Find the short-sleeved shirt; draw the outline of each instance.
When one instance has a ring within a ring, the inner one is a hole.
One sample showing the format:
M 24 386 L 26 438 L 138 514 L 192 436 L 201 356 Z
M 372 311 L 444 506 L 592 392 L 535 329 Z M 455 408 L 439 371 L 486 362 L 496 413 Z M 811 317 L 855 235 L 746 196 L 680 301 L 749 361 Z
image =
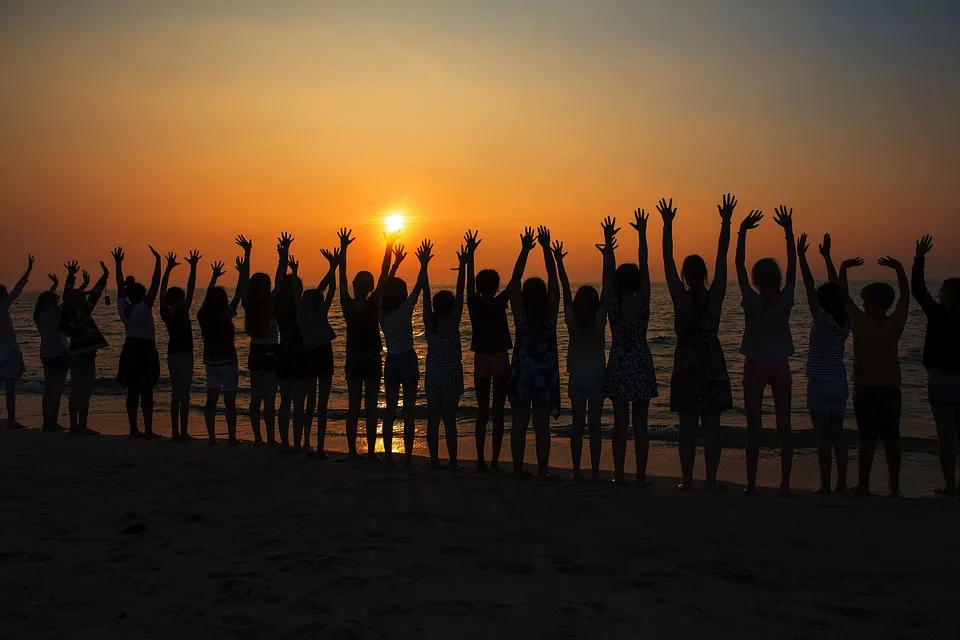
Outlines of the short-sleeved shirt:
M 846 340 L 850 332 L 850 321 L 839 324 L 833 316 L 821 308 L 811 326 L 806 369 L 807 378 L 826 379 L 841 379 L 846 380 L 846 372 L 844 356 Z
M 184 353 L 192 353 L 193 346 L 192 324 L 188 310 L 181 306 L 174 307 L 162 306 L 160 310 L 160 316 L 167 328 L 169 337 L 168 344 L 168 354 L 172 355 Z
M 384 335 L 388 354 L 400 353 L 414 349 L 413 337 L 412 316 L 418 297 L 408 296 L 397 309 L 388 312 L 381 310 L 380 319 L 380 325 Z
M 742 305 L 745 317 L 744 333 L 740 350 L 742 355 L 769 358 L 783 358 L 791 356 L 794 352 L 794 348 L 789 320 L 794 302 L 794 287 L 788 286 L 782 291 L 778 300 L 772 307 L 764 308 L 761 295 L 752 289 L 743 289 L 742 294 Z
M 59 309 L 53 309 L 40 312 L 37 316 L 36 323 L 40 339 L 40 358 L 50 358 L 60 356 L 67 353 L 68 347 L 67 339 L 60 330 L 59 323 Z
M 343 306 L 344 319 L 346 324 L 346 351 L 363 352 L 367 351 L 379 353 L 382 349 L 382 343 L 380 331 L 379 310 L 376 300 L 372 299 L 364 300 L 354 300 Z
M 155 341 L 155 327 L 152 309 L 143 302 L 139 302 L 131 306 L 125 298 L 120 298 L 117 303 L 119 316 L 124 326 L 126 337 Z
M 494 355 L 508 351 L 513 347 L 507 315 L 507 309 L 509 302 L 508 296 L 484 297 L 471 293 L 467 298 L 467 302 L 472 328 L 471 350 L 479 355 Z
M 605 370 L 606 364 L 605 344 L 606 314 L 605 308 L 601 307 L 597 313 L 593 330 L 589 333 L 584 332 L 580 327 L 574 309 L 565 309 L 564 314 L 568 332 L 569 343 L 567 353 L 567 367 L 568 373 L 582 377 L 602 376 Z
M 237 362 L 237 354 L 235 344 L 235 329 L 232 312 L 218 312 L 201 307 L 197 315 L 203 339 L 203 350 L 204 364 L 210 366 L 220 366 Z
M 854 352 L 853 379 L 855 387 L 891 387 L 900 386 L 902 382 L 898 345 L 905 324 L 892 317 L 877 319 L 864 314 L 858 314 L 853 320 L 853 346 Z

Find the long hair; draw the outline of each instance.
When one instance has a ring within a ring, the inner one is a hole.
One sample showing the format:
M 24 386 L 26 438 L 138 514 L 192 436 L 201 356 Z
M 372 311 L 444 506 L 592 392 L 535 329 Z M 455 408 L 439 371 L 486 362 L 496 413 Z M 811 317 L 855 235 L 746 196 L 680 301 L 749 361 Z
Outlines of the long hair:
M 42 312 L 56 310 L 59 299 L 58 295 L 51 291 L 44 291 L 39 295 L 35 305 L 33 316 L 34 323 L 37 324 L 39 316 Z
M 354 278 L 353 283 L 354 296 L 360 301 L 365 300 L 374 290 L 376 285 L 373 274 L 368 271 L 359 271 Z
M 456 304 L 456 297 L 453 292 L 446 290 L 442 290 L 435 293 L 432 300 L 433 314 L 432 332 L 436 333 L 439 321 L 444 320 L 448 320 L 453 317 Z
M 703 258 L 698 255 L 694 254 L 686 257 L 683 262 L 681 268 L 681 276 L 685 285 L 692 290 L 696 288 L 706 288 L 707 280 L 707 267 Z
M 597 329 L 597 324 L 596 320 L 600 307 L 600 297 L 597 291 L 593 286 L 588 285 L 584 285 L 578 288 L 573 300 L 573 309 L 577 327 L 584 335 L 592 335 Z
M 547 325 L 546 309 L 548 300 L 547 285 L 541 278 L 531 277 L 526 280 L 522 286 L 521 295 L 525 317 L 534 343 L 539 343 L 545 336 Z
M 833 283 L 825 283 L 817 288 L 816 295 L 818 303 L 822 309 L 832 316 L 837 325 L 844 328 L 850 322 L 850 316 L 846 308 L 844 297 L 839 286 Z
M 129 318 L 133 312 L 133 307 L 143 301 L 147 292 L 144 286 L 136 281 L 132 276 L 128 276 L 125 281 L 124 292 L 124 296 L 128 303 L 125 309 L 125 317 Z
M 408 296 L 408 290 L 405 281 L 396 277 L 388 279 L 384 287 L 381 302 L 382 311 L 389 313 L 395 311 L 405 301 Z
M 618 266 L 615 272 L 614 281 L 615 288 L 619 292 L 630 292 L 635 293 L 639 291 L 641 287 L 641 275 L 638 265 L 631 263 L 625 263 Z
M 230 307 L 229 299 L 225 289 L 218 286 L 209 291 L 198 313 L 198 318 L 202 332 L 209 328 L 232 320 L 233 313 Z
M 300 278 L 292 275 L 287 275 L 281 282 L 277 292 L 276 301 L 275 314 L 279 325 L 283 327 L 289 327 L 297 324 L 297 302 L 296 297 L 300 295 L 302 284 Z
M 774 258 L 767 257 L 759 260 L 754 264 L 751 274 L 753 283 L 758 289 L 771 289 L 775 288 L 779 290 L 782 284 L 783 276 L 779 265 Z
M 250 337 L 257 338 L 265 337 L 269 329 L 271 319 L 274 314 L 275 301 L 273 296 L 270 276 L 264 273 L 255 273 L 250 278 L 244 308 L 244 330 Z

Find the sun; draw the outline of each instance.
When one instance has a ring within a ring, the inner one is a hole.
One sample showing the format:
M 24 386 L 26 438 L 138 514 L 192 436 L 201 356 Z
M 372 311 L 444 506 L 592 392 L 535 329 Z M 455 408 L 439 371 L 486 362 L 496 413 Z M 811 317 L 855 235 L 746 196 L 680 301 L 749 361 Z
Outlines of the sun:
M 404 219 L 401 212 L 391 212 L 385 219 L 385 224 L 387 232 L 394 233 L 401 231 L 403 229 Z

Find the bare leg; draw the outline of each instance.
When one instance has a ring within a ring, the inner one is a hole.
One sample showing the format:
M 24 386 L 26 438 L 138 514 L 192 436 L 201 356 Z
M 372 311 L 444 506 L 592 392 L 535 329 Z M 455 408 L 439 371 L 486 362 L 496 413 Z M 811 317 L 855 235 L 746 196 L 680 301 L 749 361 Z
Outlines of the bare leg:
M 262 414 L 265 427 L 266 437 L 267 444 L 273 444 L 277 442 L 276 431 L 276 407 L 278 388 L 278 383 L 275 372 L 267 370 L 263 372 L 262 402 L 263 404 Z
M 583 481 L 583 475 L 581 471 L 581 463 L 583 443 L 583 439 L 586 423 L 587 401 L 586 395 L 577 395 L 571 394 L 570 398 L 572 413 L 572 423 L 570 440 L 571 458 L 574 480 Z
M 305 419 L 305 406 L 308 380 L 299 380 L 291 382 L 292 406 L 292 416 L 294 432 L 294 441 L 295 449 L 300 449 L 301 445 L 305 451 L 309 451 L 309 430 L 312 423 L 312 419 Z
M 613 438 L 613 452 L 615 472 L 614 477 L 614 482 L 620 484 L 625 483 L 625 478 L 624 474 L 627 432 L 629 421 L 629 402 L 615 399 L 613 401 L 614 417 Z
M 637 466 L 637 480 L 638 486 L 644 487 L 649 485 L 646 474 L 649 453 L 648 420 L 649 401 L 633 402 L 633 425 Z
M 521 480 L 524 475 L 523 464 L 526 442 L 526 433 L 530 422 L 531 414 L 531 401 L 528 399 L 520 399 L 517 403 L 512 406 L 512 417 L 511 446 L 514 476 Z
M 317 431 L 317 441 L 316 448 L 318 455 L 324 455 L 328 405 L 332 386 L 332 378 L 328 376 L 319 378 L 317 382 L 316 409 Z M 354 426 L 354 452 L 355 454 L 356 423 Z
M 451 469 L 456 469 L 458 466 L 458 443 L 457 416 L 459 404 L 459 396 L 454 398 L 444 399 L 442 406 L 442 416 L 444 428 L 446 445 Z
M 153 385 L 147 385 L 141 390 L 140 403 L 141 414 L 143 418 L 145 435 L 149 436 L 153 436 L 153 408 L 154 404 Z
M 442 418 L 442 401 L 438 398 L 432 398 L 428 397 L 427 402 L 428 411 L 427 438 L 428 449 L 431 461 L 431 468 L 436 469 L 440 468 L 439 455 L 439 429 Z
M 260 376 L 260 372 L 250 372 L 251 390 L 250 401 L 248 411 L 251 427 L 254 437 L 254 445 L 262 445 L 264 442 L 261 426 L 261 411 L 263 404 L 263 396 L 262 381 Z
M 129 435 L 132 437 L 138 437 L 143 435 L 138 426 L 138 419 L 141 385 L 137 382 L 130 382 L 127 389 L 126 406 L 129 428 Z
M 858 481 L 857 493 L 867 496 L 870 492 L 870 479 L 875 455 L 876 445 L 876 440 L 865 439 L 861 433 L 859 440 Z M 889 470 L 889 448 L 885 443 L 885 449 L 887 453 L 888 465 Z
M 788 386 L 781 388 L 773 388 L 773 396 L 776 422 L 781 441 L 781 476 L 780 495 L 793 495 L 790 486 L 790 480 L 792 471 L 793 451 L 791 418 L 792 402 L 792 386 Z
M 600 476 L 599 470 L 602 453 L 602 414 L 604 401 L 601 396 L 600 398 L 588 400 L 587 408 L 588 418 L 588 424 L 590 443 L 591 471 L 591 476 L 594 481 L 599 480 Z
M 188 425 L 190 410 L 191 396 L 188 394 L 185 398 L 181 400 L 180 407 L 180 437 L 185 440 L 189 438 Z
M 303 425 L 305 445 L 305 449 L 310 452 L 310 433 L 312 430 L 313 421 L 316 414 L 318 380 L 312 377 L 304 381 L 305 387 L 305 404 L 303 420 Z M 321 449 L 322 445 L 318 443 L 318 453 Z
M 235 445 L 240 443 L 237 437 L 237 422 L 236 399 L 236 392 L 223 392 L 225 409 L 225 419 L 228 431 L 228 444 Z
M 717 480 L 719 466 L 722 455 L 722 440 L 721 413 L 702 414 L 701 421 L 704 433 L 704 455 L 706 470 L 706 480 L 705 485 L 708 490 L 721 488 Z
M 837 482 L 835 488 L 835 492 L 842 495 L 847 494 L 848 452 L 847 447 L 844 441 L 843 436 L 844 412 L 834 412 L 830 414 L 830 431 L 836 460 L 837 476 Z
M 62 394 L 65 386 L 65 382 L 67 374 L 67 369 L 58 370 L 49 368 L 45 368 L 45 383 L 42 402 L 43 406 L 43 423 L 42 428 L 49 430 L 62 430 L 59 426 L 59 417 Z
M 215 427 L 216 409 L 220 394 L 220 388 L 208 388 L 205 409 L 205 423 L 208 435 L 208 440 L 210 444 L 216 444 Z
M 810 412 L 811 420 L 815 430 L 817 441 L 820 482 L 817 492 L 822 495 L 831 495 L 832 456 L 831 451 L 832 439 L 830 413 L 816 412 Z
M 938 452 L 944 484 L 943 489 L 937 492 L 944 495 L 953 496 L 956 492 L 956 428 L 954 422 L 954 406 L 938 406 L 932 408 L 936 427 L 938 443 Z
M 405 459 L 408 466 L 412 463 L 412 458 L 415 440 L 415 417 L 416 403 L 418 392 L 418 382 L 403 383 L 403 403 L 402 412 L 404 423 L 404 445 Z
M 760 442 L 762 435 L 762 404 L 765 387 L 761 386 L 748 386 L 744 385 L 744 401 L 747 425 L 746 458 L 747 481 L 746 494 L 757 495 L 756 483 L 759 461 Z
M 70 416 L 70 432 L 79 435 L 91 432 L 87 426 L 87 419 L 93 382 L 95 375 L 95 367 L 74 367 L 71 371 L 71 393 L 68 403 L 68 409 Z
M 550 415 L 550 408 L 544 403 L 538 399 L 534 399 L 532 412 L 535 437 L 538 468 L 538 476 L 542 479 L 548 479 L 550 448 L 551 450 L 551 441 L 549 429 Z
M 171 396 L 170 406 L 171 428 L 171 440 L 180 440 L 180 428 L 181 400 L 175 396 Z
M 884 447 L 885 455 L 888 471 L 888 490 L 891 496 L 900 496 L 900 486 L 899 482 L 901 463 L 901 449 L 899 439 L 884 440 Z
M 696 412 L 688 411 L 679 414 L 679 434 L 678 451 L 680 460 L 682 481 L 681 488 L 685 490 L 690 490 L 694 489 L 693 479 L 696 449 L 696 431 L 700 416 Z
M 375 448 L 377 431 L 378 408 L 380 393 L 381 379 L 378 377 L 365 379 L 364 404 L 366 427 L 366 436 L 368 447 L 368 458 L 375 458 Z M 386 446 L 384 451 L 389 452 Z
M 12 378 L 7 378 L 5 381 L 5 395 L 7 414 L 7 428 L 10 429 L 16 428 L 16 380 Z
M 504 425 L 506 400 L 509 381 L 509 376 L 501 376 L 493 378 L 492 419 L 493 423 L 492 436 L 491 469 L 496 470 L 498 467 L 498 463 L 504 436 Z
M 398 409 L 400 391 L 401 389 L 400 385 L 396 383 L 388 382 L 385 387 L 386 399 L 386 405 L 382 429 L 386 464 L 393 464 L 393 429 Z
M 364 382 L 362 378 L 347 378 L 348 402 L 348 408 L 346 420 L 346 427 L 348 450 L 350 457 L 354 458 L 358 455 L 356 446 L 358 430 L 358 425 L 363 395 L 363 386 Z M 374 449 L 370 448 L 371 453 Z
M 292 381 L 289 379 L 282 379 L 278 381 L 279 391 L 279 406 L 276 411 L 276 415 L 279 438 L 281 445 L 285 447 L 290 447 L 290 412 L 292 400 Z
M 475 387 L 477 402 L 477 413 L 475 427 L 475 438 L 477 458 L 477 466 L 479 470 L 484 471 L 487 469 L 485 455 L 486 427 L 489 420 L 490 412 L 490 396 L 492 380 L 489 378 L 475 378 Z

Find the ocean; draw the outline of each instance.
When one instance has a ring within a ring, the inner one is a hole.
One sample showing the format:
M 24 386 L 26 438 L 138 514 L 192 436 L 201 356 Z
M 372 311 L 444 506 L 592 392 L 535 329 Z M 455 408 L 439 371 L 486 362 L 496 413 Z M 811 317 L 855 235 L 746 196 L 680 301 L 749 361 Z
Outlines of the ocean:
M 652 438 L 672 440 L 677 419 L 669 406 L 669 385 L 676 339 L 673 333 L 673 310 L 665 283 L 653 283 L 648 340 L 657 372 L 659 396 L 650 403 L 649 416 Z M 914 438 L 934 438 L 935 430 L 926 397 L 926 374 L 921 361 L 926 318 L 915 302 L 911 301 L 910 315 L 899 347 L 903 377 L 903 403 L 902 434 Z M 743 358 L 739 353 L 743 322 L 739 291 L 735 284 L 729 287 L 725 301 L 720 336 L 733 384 L 734 409 L 724 414 L 722 421 L 725 427 L 736 429 L 746 428 L 741 386 Z M 805 406 L 806 390 L 805 365 L 811 316 L 802 287 L 798 281 L 796 303 L 790 320 L 796 353 L 790 358 L 793 380 L 793 424 L 795 429 L 808 429 L 811 425 Z M 124 333 L 116 308 L 115 291 L 107 289 L 113 304 L 99 303 L 95 313 L 96 320 L 110 345 L 99 352 L 95 396 L 121 395 L 123 391 L 115 379 Z M 20 393 L 37 394 L 42 392 L 43 374 L 39 356 L 39 336 L 31 319 L 37 292 L 23 294 L 11 311 L 26 365 L 26 372 L 20 386 Z M 330 321 L 338 336 L 334 343 L 336 367 L 329 407 L 330 420 L 343 420 L 347 406 L 347 394 L 343 371 L 345 328 L 338 302 L 331 307 Z M 472 384 L 473 356 L 469 349 L 471 331 L 468 318 L 465 312 L 462 328 L 465 393 L 461 400 L 461 420 L 470 421 L 476 412 L 476 400 Z M 567 334 L 561 318 L 558 334 L 562 398 L 561 418 L 554 422 L 556 429 L 566 432 L 570 421 L 570 409 L 566 393 L 566 364 Z M 245 367 L 249 340 L 242 334 L 242 315 L 237 320 L 237 347 L 241 364 L 238 406 L 243 412 L 249 399 L 249 377 Z M 167 335 L 157 312 L 157 342 L 161 357 L 161 379 L 156 391 L 158 412 L 165 403 L 169 385 L 165 358 Z M 194 320 L 195 345 L 197 360 L 193 384 L 195 409 L 200 409 L 204 400 L 205 386 L 204 370 L 199 358 L 201 341 L 198 325 Z M 418 305 L 414 319 L 415 345 L 423 370 L 426 348 L 421 317 L 422 306 Z M 764 427 L 773 427 L 773 405 L 768 393 L 764 407 Z M 852 369 L 852 338 L 846 349 L 848 376 Z M 418 417 L 425 417 L 425 399 L 421 392 L 418 402 Z M 852 406 L 848 402 L 847 428 L 854 428 Z M 612 423 L 612 409 L 605 406 L 605 424 Z M 200 289 L 195 298 L 194 317 L 204 292 Z M 851 290 L 856 293 L 864 283 L 851 283 Z M 98 406 L 96 396 L 90 409 L 96 413 Z M 433 285 L 434 292 L 445 287 Z M 931 290 L 936 290 L 936 283 L 930 283 Z

